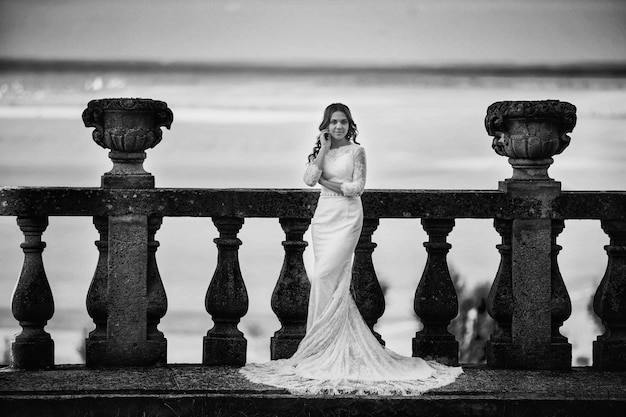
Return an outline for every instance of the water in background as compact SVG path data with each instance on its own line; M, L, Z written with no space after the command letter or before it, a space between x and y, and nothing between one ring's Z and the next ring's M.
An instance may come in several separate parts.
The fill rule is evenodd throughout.
M0 73L0 186L99 186L100 175L112 167L106 152L91 141L91 129L84 129L80 116L89 99L111 97L143 97L165 100L175 114L171 131L165 131L162 143L148 152L145 168L156 176L157 187L241 187L300 188L305 159L312 146L323 108L331 102L342 101L351 107L368 157L368 188L445 189L495 189L498 182L512 175L506 159L493 153L483 123L486 108L494 101L556 99L572 102L578 109L578 123L569 148L556 157L549 173L568 190L625 190L626 80L593 78L449 77L380 73L336 76L332 74L299 75L157 74L74 72ZM218 235L210 219L166 218L156 238L162 243L156 255L170 305L160 327L168 339L168 361L200 363L203 336L213 325L204 308L204 297L216 264L217 251L212 239ZM93 329L84 301L98 255L92 243L98 236L90 218L52 218L43 239L48 244L43 256L57 311L46 328L55 340L57 364L82 362L78 349L87 332ZM379 245L373 255L378 277L388 287L386 311L377 328L391 349L410 355L411 339L420 326L412 310L414 293L427 257L421 243L428 240L418 220L382 220L372 239ZM239 236L243 242L240 252L241 269L250 295L250 309L240 325L249 342L248 361L262 361L269 358L269 337L281 327L270 308L270 297L282 264L284 235L276 219L247 219ZM597 221L568 221L561 237L560 268L573 303L573 314L561 330L574 346L574 363L586 364L591 356L591 342L600 332L587 310L607 263L603 247L608 241ZM458 219L449 240L453 246L448 262L469 287L493 281L500 258L495 246L500 240L490 221ZM20 329L10 312L11 294L24 259L18 244L24 240L13 218L0 218L0 337L9 340ZM312 267L312 250L305 251L306 267Z

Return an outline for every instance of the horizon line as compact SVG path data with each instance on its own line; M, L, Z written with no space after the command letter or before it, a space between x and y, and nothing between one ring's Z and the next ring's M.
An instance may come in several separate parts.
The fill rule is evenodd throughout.
M626 77L626 62L598 62L551 64L490 64L486 63L474 64L461 63L457 64L424 65L418 64L379 65L369 64L341 64L289 63L271 62L267 63L234 61L230 62L155 61L147 60L105 60L101 61L70 59L28 59L0 58L0 71L116 71L164 73L169 72L192 73L220 73L243 74L253 73L271 75L312 75L336 72L343 74L354 73L363 75L382 73L401 75L488 76L541 76L556 77L560 76L583 77Z

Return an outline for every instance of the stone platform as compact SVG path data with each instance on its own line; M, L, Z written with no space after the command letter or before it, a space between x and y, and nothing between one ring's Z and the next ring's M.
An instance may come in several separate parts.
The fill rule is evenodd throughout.
M0 369L0 414L5 417L22 416L89 416L311 416L412 416L425 415L430 417L458 415L479 416L626 416L626 372L601 372L588 368L576 368L570 371L542 371L496 370L480 366L466 366L464 374L454 383L419 396L315 396L293 395L282 389L250 383L239 374L236 368L193 365L173 365L155 368L126 368L88 369L83 366L65 365L46 371L17 371L6 368Z

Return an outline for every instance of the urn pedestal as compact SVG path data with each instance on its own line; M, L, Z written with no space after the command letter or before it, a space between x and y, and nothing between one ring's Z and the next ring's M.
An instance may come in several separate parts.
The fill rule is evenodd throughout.
M158 246L155 236L162 219L145 212L137 213L132 212L94 218L94 222L100 233L100 240L96 242L100 252L100 258L87 298L87 308L96 325L96 330L91 332L86 342L86 366L153 366L167 363L167 341L156 327L167 310L167 299L157 267L155 253ZM165 102L147 99L116 98L90 101L82 116L85 126L95 128L92 134L93 139L99 146L110 150L109 156L113 163L113 168L102 176L101 187L107 189L143 189L155 187L154 177L144 170L145 150L156 146L162 139L161 126L170 128L174 116Z
M488 134L493 137L492 146L495 152L508 158L513 170L512 177L499 183L499 189L521 204L530 204L534 207L524 218L496 219L496 227L504 240L498 247L501 253L501 264L488 300L488 310L497 322L499 330L487 344L487 363L494 367L544 369L569 369L571 365L571 344L557 331L571 311L569 298L562 295L564 286L556 259L559 247L556 243L556 237L563 227L562 219L556 218L552 206L561 193L561 183L548 177L548 168L553 162L553 156L562 152L570 143L569 134L576 124L576 108L572 104L555 100L540 101L512 101L496 102L488 108L485 123Z

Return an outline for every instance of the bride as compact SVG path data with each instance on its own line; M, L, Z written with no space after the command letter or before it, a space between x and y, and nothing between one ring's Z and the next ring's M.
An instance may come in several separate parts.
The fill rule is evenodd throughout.
M357 127L347 106L336 102L326 108L314 149L309 159L304 177L305 183L310 186L320 183L322 190L311 225L315 260L308 311L307 331L296 352L291 358L272 361L261 364L248 364L240 370L250 381L285 388L293 393L310 394L355 394L402 395L416 394L451 383L462 373L461 367L450 367L420 358L402 356L382 346L362 318L350 292L351 271L353 254L360 235L363 221L363 211L360 196L364 190L366 175L366 162L365 151L357 142Z

